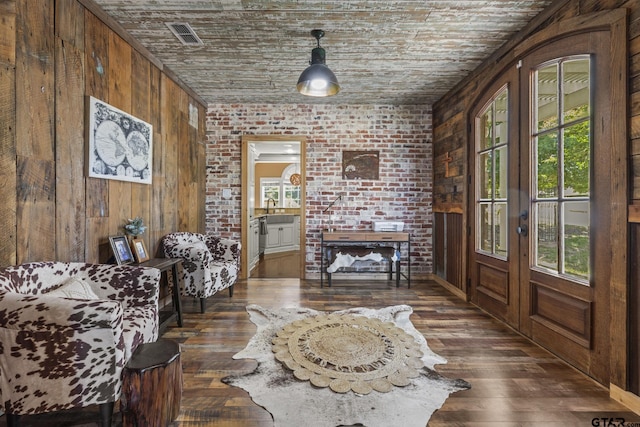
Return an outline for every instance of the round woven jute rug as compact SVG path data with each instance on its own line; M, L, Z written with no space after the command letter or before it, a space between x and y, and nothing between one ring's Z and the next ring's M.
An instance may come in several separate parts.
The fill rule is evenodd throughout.
M374 390L381 392L389 392L395 387L404 387L411 383L411 379L419 376L424 364L420 347L413 337L391 322L383 322L378 319L348 314L330 314L310 317L292 322L283 327L272 340L272 349L276 359L293 372L294 376L300 380L307 381L317 387L328 387L336 393L345 393L351 391L361 394L367 394Z

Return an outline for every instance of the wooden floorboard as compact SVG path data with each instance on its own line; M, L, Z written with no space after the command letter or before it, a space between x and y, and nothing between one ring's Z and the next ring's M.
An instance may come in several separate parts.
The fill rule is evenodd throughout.
M245 310L246 304L257 304L274 309L295 306L330 311L362 306L376 308L399 304L410 304L414 309L411 319L416 327L426 338L431 349L448 360L446 364L436 366L437 372L452 378L461 378L471 383L472 389L453 394L432 417L429 426L579 426L608 425L592 423L595 418L624 418L627 423L640 422L640 417L609 398L608 390L470 304L466 303L436 283L412 281L411 289L386 282L363 282L335 280L332 288L320 288L319 281L301 281L297 279L252 279L238 282L232 298L224 291L208 299L206 314L199 313L199 301L183 297L184 325L181 329L171 324L162 336L181 343L184 378L184 387L180 416L173 426L272 426L272 420L269 412L254 404L244 390L225 385L220 381L224 376L252 371L256 365L253 361L231 359L234 354L243 349L256 330ZM22 427L50 425L71 426L96 426L97 409L83 410L36 417L23 417ZM4 417L0 417L0 426L4 426ZM313 427L313 420L309 420L309 427Z
M250 277L253 278L300 278L300 250L297 251L289 251L277 253L261 255L259 261L251 272Z

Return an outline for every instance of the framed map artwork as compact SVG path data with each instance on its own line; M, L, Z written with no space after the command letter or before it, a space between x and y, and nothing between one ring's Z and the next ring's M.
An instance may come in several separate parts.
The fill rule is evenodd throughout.
M108 104L90 96L89 121L88 176L97 178L110 179L148 184L152 184L152 125L134 117Z
M379 180L379 151L343 151L342 156L342 179L371 180Z

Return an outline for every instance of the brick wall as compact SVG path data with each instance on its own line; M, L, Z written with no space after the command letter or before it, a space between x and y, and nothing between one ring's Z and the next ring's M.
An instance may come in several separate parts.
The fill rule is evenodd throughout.
M412 274L415 278L433 272L432 245L432 139L431 106L386 106L364 105L336 106L314 105L243 105L209 105L207 118L206 232L240 240L241 172L241 139L243 134L271 135L275 134L298 135L307 137L306 237L307 243L305 254L307 274L313 275L319 272L320 229L327 218L321 211L342 192L344 201L332 209L336 228L370 229L372 220L401 220L412 237ZM379 180L373 181L342 180L342 150L380 150ZM229 201L222 198L223 188L231 188L233 196Z

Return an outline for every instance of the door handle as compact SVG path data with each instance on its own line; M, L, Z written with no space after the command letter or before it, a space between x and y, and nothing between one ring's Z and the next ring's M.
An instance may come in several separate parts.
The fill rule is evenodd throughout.
M528 234L528 226L526 225L521 225L516 228L516 232L520 235L523 236L527 236Z

